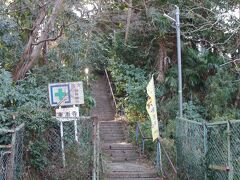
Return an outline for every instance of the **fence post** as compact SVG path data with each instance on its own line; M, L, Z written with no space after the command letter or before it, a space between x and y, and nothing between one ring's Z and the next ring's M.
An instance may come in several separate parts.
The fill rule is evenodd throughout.
M233 180L233 168L232 161L231 146L231 132L230 125L230 121L227 121L227 140L228 152L227 150L228 156L228 180Z
M208 179L207 176L207 171L208 167L207 160L207 153L208 149L207 144L207 126L205 121L203 124L203 132L204 130L203 134L204 138L203 136L204 146L204 162L205 166L204 179L207 180Z
M12 139L11 146L12 144L11 149L11 155L10 162L9 175L7 177L8 180L13 180L14 178L14 173L15 157L15 153L16 153L15 151L16 147L15 149L16 143L16 130L14 130L14 133L12 135Z
M92 176L92 180L96 180L96 122L94 118L93 119L93 169Z
M178 162L179 164L179 158L178 160L179 156L178 158L179 152L178 153L179 149L179 145L180 146L179 142L180 136L179 138L180 134L179 135L180 131L179 133L180 119L179 121L180 117L176 117L176 137L175 141L176 147L176 160L175 158L176 162L176 172L177 170L176 176L176 180L180 179L178 177L178 172L179 166Z
M97 157L96 162L96 175L97 175L96 179L99 180L100 176L100 158L99 160L100 156L100 137L99 132L100 134L99 129L99 121L97 121L96 128L97 128L96 131L96 142L97 140L96 144L97 148L96 146L97 152L97 154L96 159Z
M60 119L60 127L61 141L61 147L62 153L63 167L67 166L66 165L65 155L64 144L64 139L63 135L64 137L63 132L63 123Z

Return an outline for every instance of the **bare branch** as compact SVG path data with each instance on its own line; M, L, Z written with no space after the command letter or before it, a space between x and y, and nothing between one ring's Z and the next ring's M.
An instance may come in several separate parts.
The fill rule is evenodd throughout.
M60 31L59 35L53 38L49 38L38 42L36 43L32 43L32 45L38 45L44 42L50 41L54 41L58 39L58 38L62 36L64 27L66 26L62 25Z

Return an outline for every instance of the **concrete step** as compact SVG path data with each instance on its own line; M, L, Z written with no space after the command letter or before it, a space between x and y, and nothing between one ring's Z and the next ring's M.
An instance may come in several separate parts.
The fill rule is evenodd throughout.
M124 134L124 128L118 127L103 127L105 128L100 128L100 134L116 134L114 133L119 134Z
M101 127L104 126L102 127L109 126L124 126L124 124L120 122L112 122L114 121L106 122L105 121L100 123L100 127Z
M104 154L108 157L110 157L112 161L123 161L140 159L139 155L135 152L122 153L120 152L108 152L104 151Z
M162 180L162 179L158 177L150 178L140 178L138 177L136 178L132 177L134 178L130 178L122 177L123 178L119 177L109 177L111 178L106 178L103 180Z
M122 149L126 150L130 150L135 148L134 147L133 145L129 143L124 142L122 143L104 143L102 147L104 149L120 150L124 150Z
M104 143L108 143L119 142L117 143L125 142L125 138L102 138L101 141L103 141Z
M101 125L114 125L112 124L117 125L115 124L119 125L122 125L124 123L120 121L116 121L106 122L104 121L99 124Z
M132 149L126 149L128 150L124 149L105 149L102 151L109 154L110 153L114 155L118 155L121 154L119 155L124 154L135 154L138 152L136 150Z
M114 127L108 126L110 127L100 127L100 133L103 132L103 133L106 132L114 132L112 133L117 132L122 132L123 134L124 130L124 127L120 127L112 126Z
M105 177L110 178L157 178L157 175L155 171L154 170L152 171L136 172L129 171L123 172L118 171L107 173Z
M106 128L104 129L100 129L100 133L109 134L124 134L124 132L123 128L115 129L110 128Z
M138 159L141 157L135 152L124 153L118 152L111 152L107 151L109 152L104 151L104 154L107 156L111 157L115 159L124 159L122 160L131 159Z
M120 163L129 162L134 162L139 160L143 158L136 156L138 157L134 156L136 157L111 157L106 155L106 157L108 157L111 162L115 163L119 163L120 161Z
M103 139L116 138L125 139L125 138L124 134L121 133L117 134L113 133L115 134L100 134L100 138Z

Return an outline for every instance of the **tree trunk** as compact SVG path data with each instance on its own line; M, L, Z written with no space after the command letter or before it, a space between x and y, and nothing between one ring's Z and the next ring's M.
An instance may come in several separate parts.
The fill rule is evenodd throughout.
M23 52L21 57L13 72L13 77L14 81L16 81L24 77L26 73L34 64L37 60L40 54L44 44L44 41L47 40L48 35L49 31L54 24L55 20L63 2L63 0L56 0L51 14L47 22L44 19L46 16L47 9L45 10L43 6L41 9L39 15L34 24L33 29L34 29L25 48L24 52ZM33 44L38 42L43 42L34 46ZM45 21L46 23L47 24L42 23ZM39 38L36 37L40 36L39 37Z
M166 48L166 43L164 39L160 39L159 44L159 50L157 58L157 62L156 65L158 69L158 74L157 81L160 82L164 82L165 78L165 73L168 68L168 64L167 60L168 60Z
M128 11L127 20L126 28L125 37L125 45L127 43L129 32L131 20L132 12L132 0L130 0L129 3Z

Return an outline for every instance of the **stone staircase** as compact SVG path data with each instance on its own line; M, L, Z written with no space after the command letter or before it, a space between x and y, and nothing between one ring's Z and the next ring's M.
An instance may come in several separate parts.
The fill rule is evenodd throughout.
M107 121L108 120L113 120L115 115L115 109L114 109L111 96L108 83L106 77L102 75L97 77L99 78L98 79L92 85L93 94L96 102L96 106L93 110L91 114L93 116L97 116L100 121L103 120Z
M160 180L154 167L148 164L144 160L137 151L136 147L127 141L127 137L126 132L127 130L125 126L124 121L118 120L114 120L114 116L115 112L111 104L111 99L109 94L107 81L104 77L100 77L94 86L95 86L94 94L96 101L96 107L93 112L93 115L98 117L100 125L99 126L100 132L101 146L103 159L104 177L105 180Z

